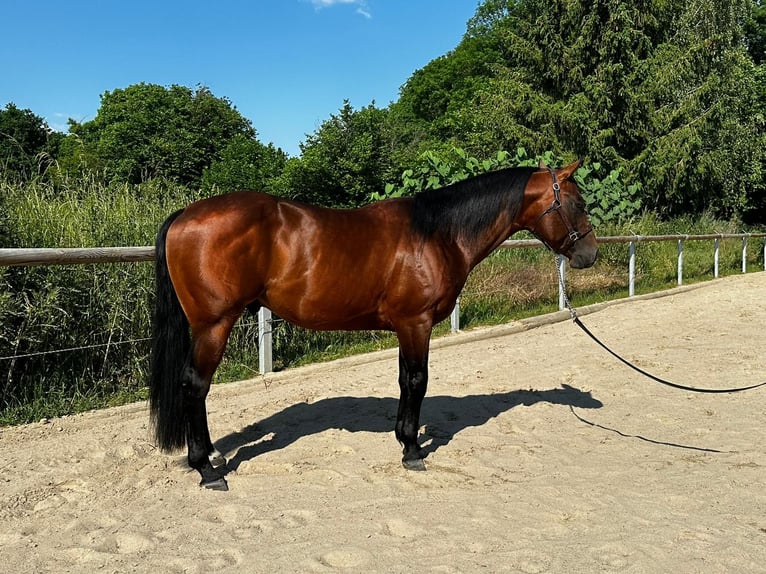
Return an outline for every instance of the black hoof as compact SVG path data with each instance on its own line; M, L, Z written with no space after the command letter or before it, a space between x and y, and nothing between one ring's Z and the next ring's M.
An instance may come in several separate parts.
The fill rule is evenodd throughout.
M417 459L413 459L407 460L403 458L402 463L405 469L413 471L426 471L426 467L424 462L422 458L415 458Z
M228 486L227 481L222 476L221 478L208 482L201 481L200 486L206 489L218 491L228 491Z

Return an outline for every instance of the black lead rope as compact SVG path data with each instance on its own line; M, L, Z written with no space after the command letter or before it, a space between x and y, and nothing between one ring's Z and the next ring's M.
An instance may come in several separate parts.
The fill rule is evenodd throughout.
M666 386L682 390L699 393L716 394L732 393L745 391L755 389L766 385L766 381L760 383L742 387L718 389L709 389L693 387L679 384L668 381L652 374L637 366L621 356L610 348L590 331L581 321L577 315L576 311L569 302L560 268L556 265L565 304L571 315L573 322L581 329L596 343L606 351L621 362L628 367L654 381Z
M741 392L765 386L765 382L743 387L719 389L707 389L688 386L675 383L665 380L650 373L633 364L621 356L611 349L594 335L581 321L575 312L573 316L573 322L585 332L589 337L610 354L628 367L649 378L661 384L674 388L687 391L699 393L717 394ZM570 312L574 310L570 309Z

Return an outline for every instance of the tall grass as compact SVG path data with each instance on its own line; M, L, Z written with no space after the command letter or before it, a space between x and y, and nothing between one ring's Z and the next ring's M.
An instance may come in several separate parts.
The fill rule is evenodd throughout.
M0 268L0 281L4 295L0 303L0 424L75 412L100 405L117 403L143 396L150 327L152 291L152 269L150 264L107 264L101 265ZM0 196L5 217L1 247L80 247L150 245L160 223L172 211L192 199L185 190L157 183L143 186L104 186L94 181L58 186L36 182L21 186L0 182ZM42 354L55 349L80 349L61 353Z
M145 398L153 292L153 271L150 262L94 265L0 268L0 425L12 424ZM42 183L16 185L0 182L0 247L78 247L151 245L160 223L170 213L199 197L184 188L157 182L140 186L115 185L105 186L94 180L53 185ZM555 309L557 301L556 274L552 255L542 249L499 250L480 265L471 276L461 298L461 324L464 328L497 323ZM320 333L303 330L284 323L274 325L275 366L281 368L396 345L394 336L386 333ZM576 304L627 295L627 245L604 245L599 263L594 268L568 274L568 285ZM257 330L254 317L246 315L235 327L217 380L233 380L253 375L257 369ZM676 243L642 243L638 245L638 291L648 291L676 284ZM647 215L627 226L596 230L602 235L737 232L738 225L706 217L665 222ZM684 256L685 282L712 276L712 243L687 242ZM733 240L722 242L721 273L739 272L741 242ZM749 251L751 264L761 263L761 250L754 245Z

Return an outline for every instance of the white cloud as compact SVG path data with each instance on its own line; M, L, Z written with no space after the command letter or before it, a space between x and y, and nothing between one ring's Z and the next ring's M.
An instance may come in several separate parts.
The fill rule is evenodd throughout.
M372 18L372 15L366 0L310 0L311 4L318 10L341 4L345 4L356 5L356 12L368 19Z

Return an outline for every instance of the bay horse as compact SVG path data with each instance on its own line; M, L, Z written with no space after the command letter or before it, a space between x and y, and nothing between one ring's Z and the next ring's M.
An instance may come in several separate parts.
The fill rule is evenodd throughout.
M252 191L236 192L200 200L170 215L161 227L156 240L156 306L153 324L150 412L158 445L165 452L187 446L188 464L201 475L201 487L227 491L225 459L214 447L209 434L205 401L234 324L247 308L254 313L263 305L294 325L317 330L391 330L398 336L400 397L394 434L403 448L403 465L410 470L426 470L418 440L420 409L427 388L429 343L433 326L450 314L471 270L513 233L527 229L552 250L567 257L572 268L589 268L597 259L598 245L573 176L579 161L557 170L546 167L501 169L438 189L421 192L413 197L387 199L355 209L342 210L312 206Z

